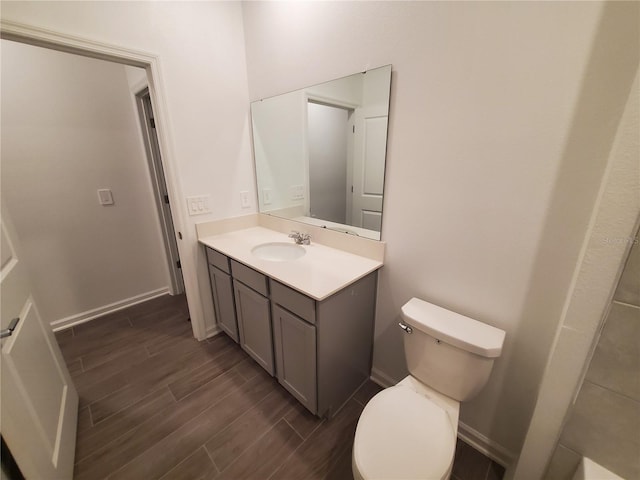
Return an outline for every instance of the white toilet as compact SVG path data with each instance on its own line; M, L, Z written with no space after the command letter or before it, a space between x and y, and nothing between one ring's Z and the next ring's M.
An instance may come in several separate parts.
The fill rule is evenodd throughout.
M405 356L410 374L397 385L383 390L371 399L362 412L357 426L353 448L352 467L355 480L385 480L418 479L435 480L448 479L451 473L455 451L460 403L475 396L486 384L495 358L500 356L505 335L504 331L413 297L402 308Z

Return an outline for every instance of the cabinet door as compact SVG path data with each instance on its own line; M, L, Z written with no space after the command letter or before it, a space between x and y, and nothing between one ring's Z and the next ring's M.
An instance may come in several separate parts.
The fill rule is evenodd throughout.
M304 321L275 303L273 307L274 327L274 343L278 381L309 410L315 414L317 410L316 355L316 327Z
M272 336L269 299L234 279L233 282L234 286L240 342L241 347L259 364L270 374L274 376L274 368L272 344Z
M236 343L239 341L232 283L231 276L215 267L210 265L209 270L213 296L216 319L222 330L230 336Z

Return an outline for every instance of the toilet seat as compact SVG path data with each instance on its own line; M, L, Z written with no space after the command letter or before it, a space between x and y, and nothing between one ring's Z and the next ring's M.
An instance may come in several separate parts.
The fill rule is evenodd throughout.
M362 413L357 426L353 454L353 467L356 478L381 480L420 479L447 479L453 460L456 442L456 432L446 411L428 398L403 385L397 385L380 392L369 401Z

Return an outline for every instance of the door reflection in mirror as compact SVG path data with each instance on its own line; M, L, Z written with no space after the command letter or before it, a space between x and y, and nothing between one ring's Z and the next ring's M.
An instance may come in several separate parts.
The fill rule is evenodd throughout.
M390 65L255 102L251 104L258 196L260 212L287 218L344 232L379 240L381 229L391 69Z
M351 215L347 215L347 192L351 193L351 186L347 173L352 165L353 137L353 110L348 110L337 106L315 103L310 100L308 104L309 185L309 210L311 218L317 218L344 224L348 223Z

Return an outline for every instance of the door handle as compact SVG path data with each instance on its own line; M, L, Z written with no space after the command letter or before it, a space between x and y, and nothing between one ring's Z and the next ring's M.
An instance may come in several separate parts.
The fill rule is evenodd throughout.
M12 319L8 327L9 328L4 329L0 331L0 338L3 338L11 336L17 325L20 319L21 318L17 317Z

